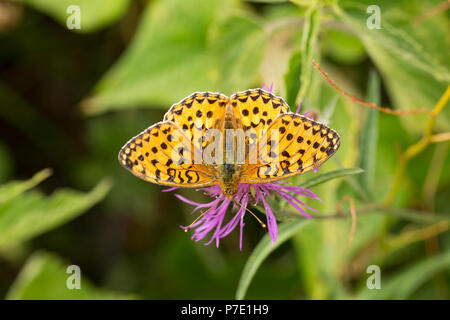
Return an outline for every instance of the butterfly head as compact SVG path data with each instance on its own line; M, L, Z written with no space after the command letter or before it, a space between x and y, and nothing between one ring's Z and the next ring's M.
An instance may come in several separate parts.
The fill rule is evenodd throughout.
M224 194L227 199L231 199L238 191L238 184L226 184L221 182L220 185L222 193Z

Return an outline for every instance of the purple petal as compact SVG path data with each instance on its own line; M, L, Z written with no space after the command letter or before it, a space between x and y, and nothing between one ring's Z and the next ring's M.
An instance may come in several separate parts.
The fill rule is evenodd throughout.
M193 212L200 210L201 215L196 222L189 227L179 226L183 229L191 229L193 232L191 239L198 241L204 239L208 234L213 233L210 239L205 245L209 244L215 240L217 248L219 245L220 239L225 237L231 233L239 224L240 233L239 242L239 247L242 251L243 241L243 230L245 225L244 220L252 188L254 192L254 197L257 204L261 202L265 208L267 228L272 242L272 247L275 242L278 234L278 229L276 219L274 214L266 199L277 194L295 208L299 212L307 217L310 217L306 210L316 211L299 200L296 196L305 196L321 201L312 191L305 188L291 185L289 182L281 181L283 182L275 182L252 184L247 184L243 183L239 184L237 193L230 199L226 198L222 193L219 185L198 189L203 191L208 196L215 199L207 203L199 203L188 199L178 194L174 194L177 198L184 202L194 206ZM226 214L229 208L235 213L227 223L224 223Z
M296 112L296 114L299 114L301 109L302 103L301 101L298 105Z
M181 195L177 194L175 194L175 198L176 197L180 200L188 204L196 206L202 206L205 205L197 202L195 202L193 201L188 199Z
M162 192L170 192L175 190L179 188L180 187L173 187L166 189L162 190Z
M276 220L274 215L270 207L263 196L259 197L263 203L264 207L266 211L266 218L269 235L272 241L272 247L277 238L278 230Z

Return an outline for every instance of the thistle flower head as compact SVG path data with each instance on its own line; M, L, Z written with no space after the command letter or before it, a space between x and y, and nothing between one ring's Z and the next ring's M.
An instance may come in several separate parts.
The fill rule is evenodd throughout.
M238 191L231 199L227 199L221 192L220 186L216 185L202 189L206 195L213 198L212 202L204 203L200 203L192 201L178 194L174 195L180 200L195 207L192 213L200 211L201 215L194 223L189 226L180 226L186 231L192 229L193 231L192 239L196 241L203 240L209 233L213 233L210 239L206 244L207 245L215 241L218 248L220 239L225 237L229 234L239 225L240 231L240 250L242 250L242 240L245 216L249 211L247 207L251 198L255 203L255 205L262 204L265 210L265 223L258 219L263 226L267 226L268 231L273 244L276 240L278 232L277 224L275 216L266 199L277 194L289 203L299 212L309 219L310 217L305 209L315 211L297 198L295 195L301 195L320 200L314 193L307 189L281 182L248 184L242 183L238 185ZM225 222L226 214L231 205L231 211L236 212L229 221ZM175 188L165 190L170 191Z

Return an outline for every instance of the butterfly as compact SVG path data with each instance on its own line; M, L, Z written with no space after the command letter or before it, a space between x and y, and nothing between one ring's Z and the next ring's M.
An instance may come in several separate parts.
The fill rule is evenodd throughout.
M339 135L327 126L304 116L290 112L290 108L283 99L263 89L249 89L228 97L220 93L204 92L196 92L171 107L161 122L156 123L126 143L119 153L118 158L122 166L141 179L160 185L183 187L205 187L219 184L224 195L229 198L236 194L239 183L264 183L278 180L304 173L319 167L338 150L340 143ZM244 134L240 145L238 135L234 135L229 139L221 139L216 136L208 137L208 133L213 131L227 137L230 130L241 130ZM202 156L208 148L212 156L220 161L206 161ZM250 146L255 146L257 157L250 151ZM244 152L232 154L239 146Z

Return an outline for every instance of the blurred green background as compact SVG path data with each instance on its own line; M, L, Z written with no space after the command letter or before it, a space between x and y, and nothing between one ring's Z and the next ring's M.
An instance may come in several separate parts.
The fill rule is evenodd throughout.
M448 2L439 0L359 0L259 0L249 1L215 0L28 0L0 1L0 296L9 299L237 299L449 299L450 278L450 169L449 152L450 108L444 99L440 105L443 109L434 119L428 114L396 116L357 105L333 89L310 63L314 58L339 86L359 97L399 110L434 109L450 82L450 23ZM243 251L239 251L239 230L222 240L220 248L193 241L177 226L191 223L190 208L159 187L135 178L118 164L117 153L126 141L162 118L170 106L194 91L220 91L226 94L273 83L275 93L284 97L293 109L302 100L304 111L310 110L339 133L343 142L339 152L317 172L291 179L298 185L327 172L360 167L365 172L333 179L311 188L324 202L307 202L320 211L308 222L300 217L282 218L279 247L271 249L263 228L247 215ZM66 267L74 263L82 268L81 290L66 289ZM381 267L381 290L369 290L366 285L368 265ZM69 30L66 23L73 13L66 10L71 5L79 5L81 16L80 29ZM370 4L380 7L380 29L369 29L365 23L374 11L366 12ZM357 214L356 230L352 239L348 200L354 201ZM182 195L201 201L208 200L193 190L181 190ZM289 210L285 203L275 203L278 212ZM342 203L342 217L335 214Z

